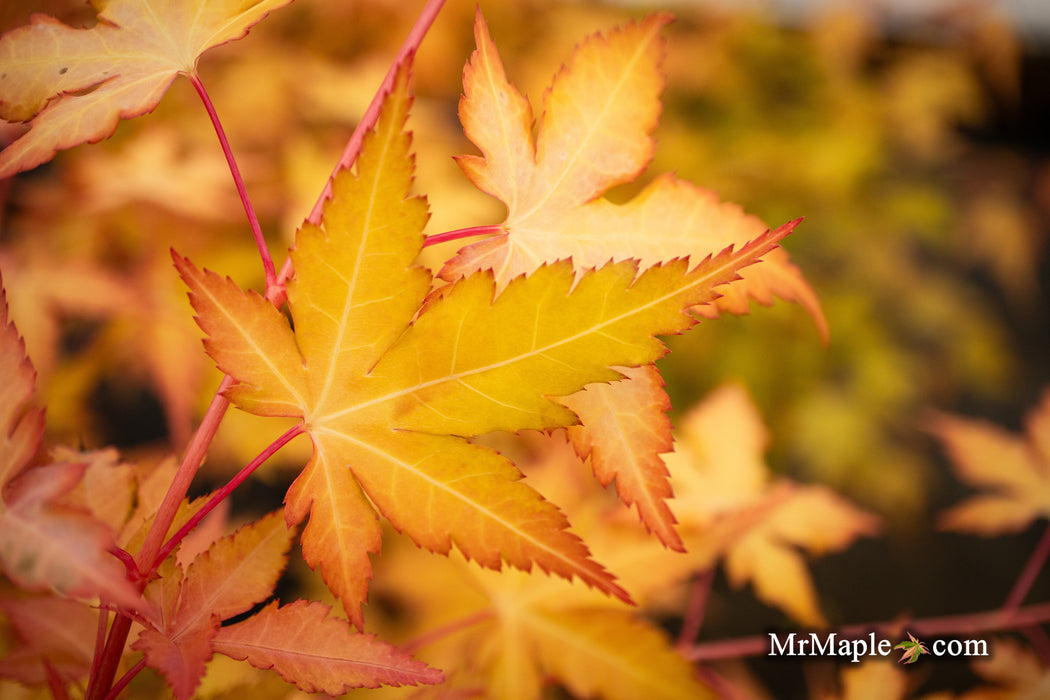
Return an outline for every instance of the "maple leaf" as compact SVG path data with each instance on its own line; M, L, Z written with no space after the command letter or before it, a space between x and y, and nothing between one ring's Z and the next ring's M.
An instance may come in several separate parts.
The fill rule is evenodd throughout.
M131 648L145 652L147 663L161 672L169 682L177 699L190 698L205 670L205 663L213 654L212 642L223 620L240 614L270 596L286 562L286 553L291 543L292 533L287 529L278 511L239 529L232 535L220 539L194 559L184 574L178 565L169 558L161 569L160 578L147 587L146 597L157 604L157 612L150 619L152 626L144 629Z
M671 506L679 519L699 530L699 542L703 542L703 529L726 517L743 517L751 523L745 533L728 541L724 553L727 576L736 587L750 580L759 599L780 607L797 620L814 627L825 624L801 549L816 555L844 548L861 535L874 535L878 530L876 519L821 485L801 485L785 480L772 481L762 458L769 438L759 413L741 386L728 384L714 392L689 412L681 423L675 452L666 456L677 496ZM759 518L751 511L761 509Z
M385 598L402 605L414 624L408 634L419 640L411 648L427 640L427 659L446 670L451 691L482 687L484 697L543 698L545 684L554 681L570 690L574 697L633 698L706 698L711 694L696 678L691 664L674 649L664 630L620 601L558 578L531 576L518 571L492 572L472 566L459 557L440 558L410 545L404 538L397 538L384 551L377 583ZM599 560L611 567L641 606L670 590L698 566L700 554L672 552L634 526L615 520L624 513L619 506L597 496L603 493L561 430L549 434L530 431L520 435L485 436L487 441L516 456L532 485L564 507L574 526L584 537ZM457 630L455 635L441 636L441 631ZM414 583L425 579L429 585L422 588Z
M34 391L35 375L15 326L9 322L6 295L0 283L0 375L6 379L0 391L0 562L6 575L20 587L34 591L54 590L62 595L81 598L100 596L107 602L133 609L139 609L142 598L126 578L124 569L108 550L114 546L114 535L110 529L85 509L59 501L82 480L87 465L78 463L32 464L42 441L45 416L40 408L25 408Z
M929 652L925 645L916 638L909 632L909 641L899 643L893 648L904 650L898 663L914 663L923 654L928 654Z
M440 683L443 679L441 672L409 658L406 654L372 636L353 632L345 621L327 616L331 608L320 603L300 600L281 608L274 602L247 620L221 629L213 641L215 650L238 660L245 660L258 668L273 670L305 692L321 692L339 696L351 688L374 688L380 685L407 685Z
M509 82L480 10L475 25L477 48L465 70L460 113L466 135L481 149L483 156L461 156L457 161L476 186L505 203L508 211L501 234L466 247L442 267L441 276L450 281L483 269L492 269L499 290L512 279L558 259L571 258L579 273L611 260L636 259L643 268L680 255L700 258L759 237L768 227L736 205L720 202L715 194L667 175L659 178L627 205L615 205L600 197L609 187L633 180L650 160L655 146L650 135L658 120L663 79L660 72L662 47L657 34L671 16L660 14L583 42L545 94L544 110L534 142L531 105ZM665 545L680 551L683 543L673 528L675 521L664 500L672 496L661 454L671 448L670 422L662 414L669 403L655 367L631 373L631 381L589 387L586 393L563 402L579 414L583 426L571 432L580 456L594 455L595 474L604 485L615 479L621 501L637 507L640 519ZM740 279L719 289L720 297L695 309L706 317L716 317L719 310L746 314L750 297L769 305L775 295L800 302L809 310L824 337L828 331L815 293L780 248L740 274Z
M482 269L492 269L500 290L516 276L533 272L539 265L570 257L580 270L599 266L610 260L637 259L642 268L679 256L703 257L757 238L768 227L735 204L720 202L714 193L668 175L659 177L628 204L614 205L600 196L611 187L635 180L651 159L655 145L650 133L658 123L663 82L660 66L663 48L657 33L672 17L661 13L584 41L544 94L544 108L534 141L532 107L509 81L479 9L475 25L477 48L464 72L464 95L459 106L465 133L484 155L460 157L456 160L474 184L506 205L508 212L500 235L467 246L443 267L441 277L450 281ZM774 295L803 303L824 336L828 329L815 294L782 249L740 274L743 279L724 289L715 306L731 313L746 313L749 296L769 305Z
M948 453L954 470L962 481L987 491L943 512L938 519L940 528L993 536L1022 530L1040 517L1050 517L1050 425L1050 391L1045 391L1039 404L1027 416L1024 436L1016 436L986 421L961 418L937 414L930 423L930 429L941 442Z
M356 624L372 573L368 554L379 550L381 535L374 506L399 530L427 549L446 554L453 545L484 567L499 568L503 562L527 570L534 565L567 578L576 578L626 600L627 595L593 559L557 510L519 480L521 474L503 457L464 438L497 430L543 429L575 424L576 415L548 397L572 394L588 384L622 377L609 367L649 364L667 351L654 335L680 332L697 322L683 310L713 298L713 288L734 279L738 269L759 259L792 229L785 226L745 246L690 264L681 259L639 273L634 262L615 263L577 279L569 262L547 266L507 286L497 298L491 274L476 274L462 280L415 317L431 286L430 273L411 264L421 249L426 212L423 200L408 197L412 170L408 135L401 132L408 108L407 77L403 72L357 162L356 175L344 170L336 178L321 226L303 225L291 255L297 275L287 290L292 324L261 297L175 256L207 338L206 347L221 369L239 381L227 394L240 408L257 414L301 417L314 446L313 456L286 495L286 517L291 524L311 516L302 536L304 558L317 568Z
M659 454L669 452L673 447L671 423L665 412L670 408L670 401L663 389L663 380L654 364L635 368L616 368L626 379L614 383L590 385L583 390L559 400L579 416L581 425L568 428L568 434L580 458L591 458L595 476L606 487L615 479L618 496L625 505L637 507L640 519L666 545L678 551L683 549L682 540L674 528L676 521L665 500L674 495L668 479L669 473Z
M178 73L193 75L199 56L210 48L244 37L249 28L289 0L98 0L98 24L88 29L74 29L44 14L33 14L30 25L7 32L0 40L0 117L9 121L31 121L31 129L0 152L0 179L50 160L58 150L87 142L95 142L112 135L119 119L142 115L154 109Z

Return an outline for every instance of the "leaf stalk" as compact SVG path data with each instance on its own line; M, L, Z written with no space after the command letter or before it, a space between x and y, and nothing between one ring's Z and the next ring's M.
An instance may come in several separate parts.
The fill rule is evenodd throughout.
M249 198L246 187L223 127L208 93L199 77L196 73L189 73L187 76L198 94L207 112L218 138L248 220L264 268L267 291L276 284L276 275L275 266L261 229L260 223Z
M505 233L504 228L500 225L487 225L479 226L469 227L427 236L424 242L424 247L469 237L488 235L496 235Z

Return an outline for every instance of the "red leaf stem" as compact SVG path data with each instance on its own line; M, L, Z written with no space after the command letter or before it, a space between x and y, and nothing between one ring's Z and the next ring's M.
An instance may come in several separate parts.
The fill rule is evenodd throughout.
M216 507L223 501L260 466L281 448L295 437L303 433L304 429L303 424L297 424L283 434L272 443L243 468L226 484L214 493L201 509L194 514L165 544L158 553L150 569L156 569L189 533Z
M264 238L259 221L250 200L241 174L230 145L213 104L200 78L195 73L188 76L204 105L218 138L247 217L264 267L267 291L276 283L275 265Z
M424 247L459 239L470 237L486 235L497 235L505 232L501 225L486 225L480 226L469 227L427 236L424 242Z

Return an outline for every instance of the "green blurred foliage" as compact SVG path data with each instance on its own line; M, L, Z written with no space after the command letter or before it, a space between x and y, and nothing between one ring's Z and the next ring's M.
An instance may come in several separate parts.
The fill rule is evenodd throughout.
M774 463L833 486L902 522L919 515L929 494L931 449L920 424L925 410L971 404L1024 406L1016 393L1032 382L1011 332L1013 317L1034 324L1041 303L1037 281L1041 243L1037 211L1024 190L1034 168L1032 161L966 136L983 128L996 104L1015 102L1021 48L992 16L961 16L906 37L886 38L858 2L814 18L805 27L783 28L758 15L682 12L670 32L669 82L654 172L675 168L681 176L712 188L773 224L801 215L807 219L785 244L820 295L831 329L831 345L823 351L800 309L754 310L752 319L720 319L671 342L675 352L662 364L677 407L726 378L741 377L755 394L774 431Z

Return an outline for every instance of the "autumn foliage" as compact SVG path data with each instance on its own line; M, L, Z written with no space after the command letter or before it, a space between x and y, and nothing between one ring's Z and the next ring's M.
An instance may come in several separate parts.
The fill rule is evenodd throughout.
M382 17L388 31L408 35L400 49L384 47L370 102L338 102L355 77L305 58L288 74L288 37L275 33L291 0L100 0L83 28L41 13L0 37L0 176L9 188L35 187L49 238L0 237L0 607L6 630L0 690L36 698L152 696L164 685L174 697L291 697L294 692L430 698L542 698L554 692L609 699L735 697L756 684L739 666L717 666L729 654L696 641L715 573L778 613L784 629L827 629L852 620L825 608L810 561L886 533L886 521L832 488L770 469L775 438L743 379L720 383L692 405L672 407L680 375L664 342L786 300L807 357L830 352L831 327L813 286L783 246L809 235L797 209L769 224L705 186L656 167L665 75L677 65L666 37L672 16L662 13L624 19L576 37L535 102L508 77L523 69L503 59L487 5L469 11L428 0L411 30L398 11ZM1020 436L942 413L924 413L923 430L942 443L964 482L991 491L943 513L941 526L988 536L1017 532L1050 513L1046 399ZM91 396L146 385L160 406L167 441L162 447L121 451L90 435ZM257 84L256 64L330 123L304 137L276 101L224 124L209 84ZM426 34L443 23L469 35L454 134L433 105L434 67L416 59ZM1047 611L1021 605L1050 547L1048 539L1022 573L999 614L980 619L979 631L1038 625ZM1046 678L1027 650L1007 640L994 668L976 673L1026 689ZM875 683L903 698L903 672L867 662L840 675L841 697ZM967 632L972 618L944 622L899 619L878 629L910 639L905 653L920 666L917 635ZM91 195L56 206L38 169L69 166ZM227 72L197 72L202 54L248 35L262 33L261 51L236 64L239 44L222 49ZM163 117L183 81L196 92L199 119L214 133L197 141L195 123ZM85 144L124 138L117 125L157 109L158 113L119 157ZM455 142L458 171L435 176L429 154ZM84 231L78 211L112 214L110 228ZM252 486L274 491L264 505L237 500ZM764 345L759 365L775 365L780 347ZM331 86L311 94L308 74ZM287 179L265 179L282 160ZM738 656L763 654L745 639ZM237 160L239 137L254 155ZM78 336L68 318L88 319Z

